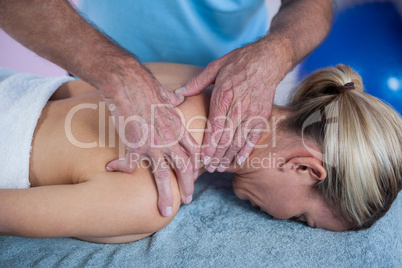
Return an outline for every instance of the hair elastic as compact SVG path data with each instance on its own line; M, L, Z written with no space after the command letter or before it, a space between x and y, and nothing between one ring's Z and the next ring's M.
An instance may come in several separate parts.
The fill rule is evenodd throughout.
M354 82L351 82L347 83L343 86L338 86L337 89L338 93L345 92L343 91L351 90L355 89L354 84Z

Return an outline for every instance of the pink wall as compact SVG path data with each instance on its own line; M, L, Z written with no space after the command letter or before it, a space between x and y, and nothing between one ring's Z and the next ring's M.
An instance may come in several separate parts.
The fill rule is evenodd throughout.
M45 76L56 76L65 75L66 71L54 64L38 56L21 45L14 40L3 31L0 28L0 67L22 72L26 72L38 74ZM276 13L279 8L280 2L279 0L267 0L267 6L271 14ZM76 6L79 0L68 0Z
M65 75L66 71L31 52L16 42L4 32L0 28L0 67L3 67L17 71L34 73L46 76L54 76ZM275 14L279 8L280 2L279 0L265 0L270 14ZM379 1L381 0L336 0L336 1L340 7L347 5L353 5L362 2ZM402 16L402 1L398 0L391 0L398 5L396 5ZM79 0L68 0L75 5L77 4Z
M18 43L5 33L4 31L0 30L0 66L9 69L21 72L26 72L38 74L45 76L56 76L65 75L67 71L65 71L56 65L38 56Z
M38 74L45 76L58 76L65 75L66 71L54 64L38 56L18 43L4 32L0 28L0 66L5 68L21 72L26 72ZM69 0L75 5L78 3L78 0Z

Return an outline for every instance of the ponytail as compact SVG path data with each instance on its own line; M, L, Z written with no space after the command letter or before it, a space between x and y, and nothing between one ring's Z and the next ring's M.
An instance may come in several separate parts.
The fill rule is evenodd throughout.
M315 141L322 149L319 155L327 172L327 178L317 184L316 189L333 209L337 213L358 229L368 228L388 210L401 189L402 181L402 121L399 114L390 107L378 99L363 92L362 78L348 66L339 65L320 70L312 74L294 88L288 106L291 110L291 116L282 123L281 127L308 139Z

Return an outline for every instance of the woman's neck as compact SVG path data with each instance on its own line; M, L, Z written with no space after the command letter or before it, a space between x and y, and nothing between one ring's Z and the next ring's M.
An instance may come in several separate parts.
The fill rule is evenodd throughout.
M279 129L279 125L282 121L286 119L290 112L286 107L280 106L274 106L271 113L270 118L266 121L264 129L259 140L250 156L246 159L242 165L238 165L234 160L226 170L226 172L236 173L241 172L245 170L252 170L254 165L253 165L252 161L261 160L261 158L271 157L272 159L268 161L275 161L276 152L279 143L283 142L283 138L289 134Z

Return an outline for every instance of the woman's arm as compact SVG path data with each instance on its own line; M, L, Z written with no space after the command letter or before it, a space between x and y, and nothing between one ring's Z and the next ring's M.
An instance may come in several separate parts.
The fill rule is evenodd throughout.
M103 172L88 176L88 180L79 184L36 187L28 189L0 189L0 234L27 237L75 237L85 240L104 243L122 243L142 239L163 228L170 223L180 206L180 197L176 178L172 175L171 181L174 200L173 215L167 218L160 215L157 204L157 190L151 172L147 169L138 169L132 174L126 174L118 172L113 173Z

